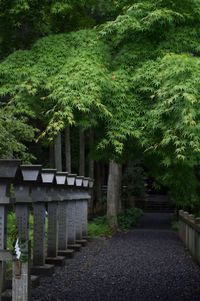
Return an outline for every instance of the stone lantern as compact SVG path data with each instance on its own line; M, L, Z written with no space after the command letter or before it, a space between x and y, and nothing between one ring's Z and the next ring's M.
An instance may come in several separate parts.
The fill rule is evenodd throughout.
M0 160L0 226L0 280L0 296L2 293L2 291L4 291L6 287L5 286L5 280L6 262L7 260L11 260L12 258L11 254L6 250L7 248L7 209L9 205L11 202L10 196L11 184L15 177L19 166L21 161L19 160Z
M63 183L63 179L64 180L62 176L57 174L56 170L48 169L44 169L41 174L42 176L42 182L46 184L47 188L48 202L48 239L47 254L46 263L48 264L63 265L65 257L63 256L59 256L58 251L58 236L59 226L58 219L59 221L58 214L59 203L62 199L60 194L59 185L62 185L56 183Z
M15 205L16 223L18 232L18 236L17 240L16 245L20 252L19 253L20 255L17 262L14 265L15 273L14 271L12 286L12 299L16 301L22 300L29 300L30 288L30 265L31 245L29 239L29 214L30 204L32 204L31 189L35 183L38 179L39 173L42 165L20 165L20 172L14 184L14 193Z
M66 182L66 178L68 174L67 172L57 172L56 175L57 190L60 197L60 200L58 208L58 229L59 227L58 234L58 254L64 256L68 254L66 254L67 246L67 205L66 201L67 197Z
M54 273L54 265L48 264L45 263L46 257L46 240L45 233L46 211L46 207L49 200L47 190L47 186L51 183L53 183L54 178L54 174L56 170L42 169L40 173L39 179L35 182L31 189L31 196L33 204L34 225L33 246L33 265L31 269L31 273L35 275L40 275L49 276Z
M70 188L70 186L74 186L75 185L76 177L78 175L74 174L69 174L68 172L67 177L67 184Z
M67 220L68 244L68 248L73 250L78 251L81 249L81 245L77 243L76 242L76 225L77 221L76 210L76 205L77 189L76 185L78 184L79 186L82 185L82 177L80 177L74 174L68 174L67 177Z
M94 180L90 178L89 179L89 188L92 189L94 185Z
M58 222L59 226L58 237L58 255L68 257L68 258L72 258L74 253L74 250L68 248L68 235L70 236L71 231L70 220L70 215L68 215L68 211L73 194L72 190L73 191L72 187L74 186L75 180L75 175L73 174L69 174L66 172L57 172L56 175L56 180L57 186L56 188L60 197L60 200L58 208ZM73 212L70 212L71 215L73 215ZM74 221L71 223L74 224Z
M88 237L87 229L88 221L88 205L91 198L91 196L89 192L90 186L92 182L92 188L93 186L93 180L85 177L83 181L82 198L83 198L82 203L82 233L83 239L87 239Z
M82 176L78 176L76 180L76 190L75 194L76 202L76 243L83 245L83 246L86 245L87 241L86 239L83 239L83 229L82 231L83 225L83 209L85 200L83 190L83 184L85 188L87 184L88 187L88 179Z

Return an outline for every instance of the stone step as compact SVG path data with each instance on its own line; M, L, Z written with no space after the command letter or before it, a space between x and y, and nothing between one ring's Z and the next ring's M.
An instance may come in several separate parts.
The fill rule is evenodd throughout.
M87 240L85 239L79 239L81 240L76 240L76 243L81 245L82 246L86 246L87 244Z
M82 246L80 244L74 243L76 244L69 244L68 247L70 249L72 249L76 251L80 251Z
M150 212L154 213L152 212L163 213L171 213L174 211L170 209L166 210L160 209L151 208L149 209L145 209L144 212Z
M59 250L58 253L59 256L64 256L66 258L73 258L74 256L75 251L72 249L69 249L65 250Z
M162 201L150 200L152 201L147 201L144 206L143 209L146 212L154 212L167 213L171 213L173 212L173 208L170 203L166 201Z
M52 265L63 266L65 263L65 257L63 256L59 256L55 257L47 257L45 261L47 265L48 264Z
M43 266L32 266L31 269L31 273L35 275L38 275L47 276L47 277L52 275L53 274L55 270L55 266L51 264L46 264Z

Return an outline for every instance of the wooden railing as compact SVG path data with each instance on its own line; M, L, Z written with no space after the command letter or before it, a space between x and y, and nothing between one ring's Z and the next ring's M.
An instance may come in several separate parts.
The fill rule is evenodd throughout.
M51 275L54 271L54 266L64 264L64 258L72 256L75 250L80 250L81 246L85 245L87 241L87 227L88 201L90 198L90 191L93 186L93 180L88 178L78 176L64 172L57 172L51 169L44 169L39 165L20 165L20 160L0 160L0 300L4 300L6 295L7 283L11 283L12 297L12 301L28 301L30 298L31 275ZM13 240L14 250L9 250L7 246L7 213L9 208L13 209L16 219L16 234ZM30 212L32 212L34 221L33 234L33 246L31 247L29 228L29 220ZM12 281L6 278L6 262L12 261ZM44 226L48 219L48 227Z
M180 210L179 213L179 219L180 223L179 230L179 235L185 246L189 251L193 258L200 264L200 218L195 218L194 215L190 214L189 213L182 210Z

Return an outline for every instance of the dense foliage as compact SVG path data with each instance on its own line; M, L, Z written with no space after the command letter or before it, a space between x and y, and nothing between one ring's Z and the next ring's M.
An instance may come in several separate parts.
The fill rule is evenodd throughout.
M15 50L29 48L37 39L51 34L55 34L77 30L84 28L88 28L111 19L114 19L121 5L115 5L112 0L66 0L41 0L43 1L35 0L1 0L0 3L0 57L4 56L9 53Z
M5 158L5 159L9 158L18 157L25 161L25 162L29 162L33 157L28 151L28 147L23 143L32 141L34 137L35 131L33 127L27 124L27 118L14 113L12 107L6 108L0 108L0 154L1 158Z
M22 28L28 22L28 26L34 34L34 39L30 38L28 47L25 42L21 48L29 47L39 36L62 31L62 34L50 35L40 39L28 50L18 50L6 58L0 65L0 95L3 101L3 110L10 111L14 106L14 114L23 118L16 121L22 126L27 118L34 120L33 124L39 124L40 138L46 137L52 138L68 125L81 125L94 128L100 132L97 150L105 157L126 160L125 149L130 143L133 150L139 148L143 153L145 164L159 183L168 186L175 202L199 204L199 176L197 171L199 166L200 142L199 128L200 114L199 100L200 54L200 0L178 0L102 1L98 2L72 1L54 1L51 6L48 1L44 1L40 10L35 9L37 1L24 1L5 3L6 9L1 17L9 27L17 41L16 27ZM84 19L82 26L77 20ZM2 42L6 39L2 34ZM16 133L11 134L18 139Z
M126 129L130 129L130 135L139 140L145 151L147 165L151 166L151 171L160 183L168 186L176 202L195 203L199 201L199 180L196 171L199 161L199 102L198 98L199 92L198 82L199 78L199 25L200 1L168 1L137 1L125 9L124 14L117 17L115 21L108 22L101 30L101 34L107 39L112 41L115 60L114 65L118 72L126 76L126 81L130 81L126 88L132 93L126 93L126 104L134 104L134 113L127 115L128 118L117 116L114 127L119 129L123 125Z

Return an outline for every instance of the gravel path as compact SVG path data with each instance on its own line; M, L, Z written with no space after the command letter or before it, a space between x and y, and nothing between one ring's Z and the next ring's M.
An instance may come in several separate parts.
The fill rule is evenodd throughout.
M145 213L137 229L124 233L119 233L109 240L99 239L89 243L87 247L83 248L81 252L77 253L74 258L66 260L66 265L61 268L57 268L53 278L41 278L41 286L34 290L32 294L32 301L65 301L133 301L196 301L200 301L200 269L193 261L189 255L185 250L176 233L170 230L169 215L152 213Z

